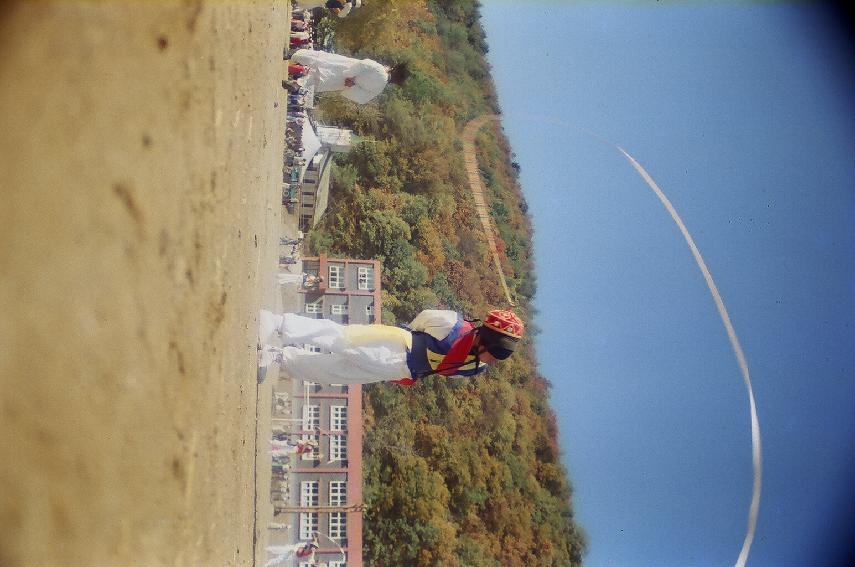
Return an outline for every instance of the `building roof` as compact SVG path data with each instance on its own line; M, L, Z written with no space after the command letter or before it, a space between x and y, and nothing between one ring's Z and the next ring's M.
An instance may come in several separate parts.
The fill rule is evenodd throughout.
M316 225L326 211L328 204L330 191L331 177L331 171L332 163L331 154L327 151L323 159L320 169L320 174L315 197L315 204L313 212L312 226Z

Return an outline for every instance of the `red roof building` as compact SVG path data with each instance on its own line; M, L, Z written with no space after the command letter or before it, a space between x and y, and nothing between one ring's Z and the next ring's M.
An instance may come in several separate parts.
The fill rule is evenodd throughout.
M275 507L281 522L291 524L288 543L307 542L317 536L320 547L316 552L315 562L327 563L328 567L362 567L362 395L360 386L325 385L302 381L299 376L294 376L290 393L291 405L290 430L300 434L301 439L319 441L316 452L293 457L287 476L289 487L287 505ZM303 271L310 276L300 288L300 313L305 316L331 319L342 323L365 324L381 320L380 261L329 258L323 256L303 259ZM295 567L311 566L307 559L293 561Z

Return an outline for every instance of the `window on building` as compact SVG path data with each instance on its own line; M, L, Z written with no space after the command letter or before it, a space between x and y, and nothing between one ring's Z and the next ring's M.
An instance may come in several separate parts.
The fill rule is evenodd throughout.
M303 405L303 412L302 426L304 431L312 431L320 427L320 405ZM313 451L302 454L302 460L317 460L319 457L319 452L317 448ZM313 440L317 442L320 437L316 434L302 434L302 441Z
M319 503L319 481L304 481L300 483L300 507L317 507ZM318 528L318 512L300 512L300 521L299 536L301 540L311 540Z
M303 430L311 430L320 427L320 405L303 405Z
M342 274L342 267L337 265L330 265L329 268L328 286L332 289L344 289L344 284Z
M300 503L301 507L315 507L319 505L319 481L303 481L301 484Z
M322 352L322 351L321 347L315 346L314 345L304 344L302 349L312 352L318 353Z
M370 304L366 306L365 310L366 318L367 316L369 322L373 322L374 312L374 304Z
M346 489L346 481L329 481L329 500L330 506L342 506L346 505L347 496Z
M338 560L334 560L336 561L332 561L328 562L328 567L347 567L346 562L344 561Z
M373 278L372 270L371 267L365 266L359 266L357 271L358 289L361 290L367 290L371 289L371 281Z
M336 315L346 315L348 312L348 306L345 304L335 304L331 306L331 314Z
M318 512L300 512L300 523L299 536L300 540L311 540L318 530Z
M330 461L342 461L347 460L347 435L330 435Z
M346 528L346 512L331 512L329 518L329 534L332 539L342 539L347 537ZM347 505L346 481L330 481L329 486L329 503L331 507L343 506Z
M330 431L347 431L347 406L331 406L330 411Z
M322 313L322 306L319 300L318 302L306 303L305 306L305 314L318 314Z
M346 512L331 512L329 516L329 534L332 539L343 539L347 537L346 528Z

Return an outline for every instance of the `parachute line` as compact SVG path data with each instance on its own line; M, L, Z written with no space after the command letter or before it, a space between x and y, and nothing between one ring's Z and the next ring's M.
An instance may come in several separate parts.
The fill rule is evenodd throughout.
M749 509L747 529L742 548L735 564L736 567L742 567L746 564L749 552L755 535L762 483L762 459L760 429L749 371L745 356L723 301L712 276L698 248L688 230L671 202L645 169L629 154L619 146L611 144L626 158L658 198L680 230L706 282L726 331L732 348L736 357L748 394L750 410L752 447L753 481L752 497Z

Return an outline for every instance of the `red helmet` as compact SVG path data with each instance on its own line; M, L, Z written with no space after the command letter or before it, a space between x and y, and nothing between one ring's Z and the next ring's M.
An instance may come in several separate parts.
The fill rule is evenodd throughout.
M484 321L483 325L500 333L516 339L520 339L524 331L524 324L516 314L509 310L497 310L489 311Z

